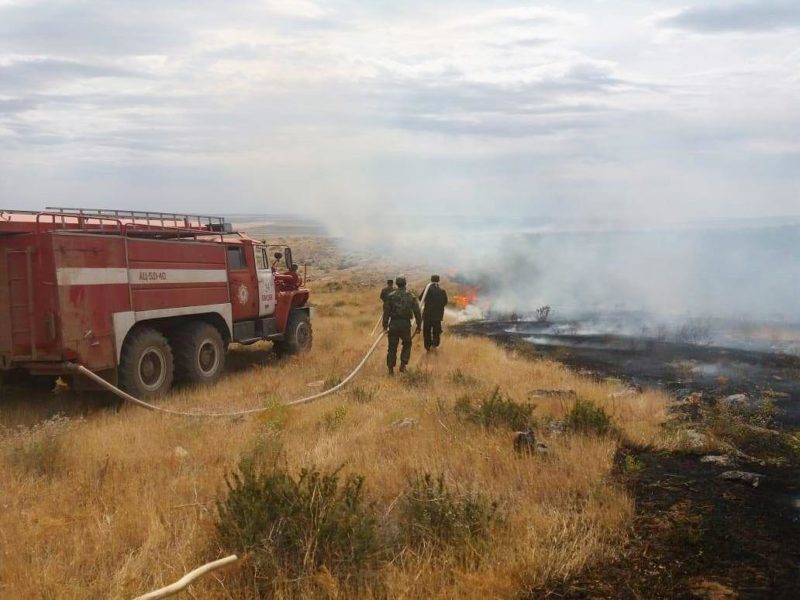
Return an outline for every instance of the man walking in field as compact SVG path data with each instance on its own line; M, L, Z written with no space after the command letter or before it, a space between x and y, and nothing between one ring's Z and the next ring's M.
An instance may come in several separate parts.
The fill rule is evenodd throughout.
M388 296L394 289L394 282L392 279L388 279L385 287L381 290L380 295L380 301L385 302Z
M426 351L439 348L442 329L442 322L444 315L444 310L448 302L447 292L439 286L440 279L439 275L431 275L431 282L427 287L427 291L420 296L421 301L424 294L424 303L422 312L423 316L423 338Z
M416 334L420 331L422 319L419 303L415 295L407 290L405 277L399 276L395 280L397 288L388 294L384 303L383 322L383 329L388 333L388 342L387 365L389 374L393 375L397 360L398 345L402 340L402 349L400 355L400 372L405 372L411 356L412 339L411 324L412 316L416 321Z

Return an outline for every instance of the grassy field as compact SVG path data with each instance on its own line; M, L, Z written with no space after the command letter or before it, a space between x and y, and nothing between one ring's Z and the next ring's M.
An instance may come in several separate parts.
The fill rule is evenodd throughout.
M314 284L315 344L310 354L278 360L266 344L230 350L228 375L211 389L179 389L162 401L166 406L187 410L270 406L270 410L254 418L205 420L165 416L130 407L92 410L85 418L50 419L34 426L19 403L0 403L0 451L0 596L4 598L129 598L176 580L189 570L228 552L217 530L217 501L226 499L226 480L244 458L266 470L279 467L294 477L306 466L363 477L363 499L379 539L381 559L369 563L370 574L355 585L332 566L316 564L270 589L275 596L447 598L517 597L527 590L547 588L596 563L613 557L630 531L633 503L613 473L615 453L622 442L655 447L673 444L662 429L668 398L653 391L613 398L619 384L582 378L557 363L532 361L484 340L445 336L442 351L428 357L416 340L410 375L387 377L382 346L350 388L314 404L288 409L281 403L337 383L361 358L378 315L377 286L318 282ZM441 539L435 543L405 543L403 518L407 526L409 485L426 473L442 478L456 503L471 499L494 511L479 544ZM601 435L572 429L561 435L547 434L550 419L564 420L576 404L571 396L533 398L536 435L548 446L549 453L519 454L513 450L513 427L484 425L454 406L480 406L495 390L524 408L532 389L574 390L577 397L603 409L612 418L610 431ZM258 598L257 559L252 553L241 563L195 583L187 598ZM47 404L49 412L78 401L65 393ZM394 431L390 424L409 416L416 425Z

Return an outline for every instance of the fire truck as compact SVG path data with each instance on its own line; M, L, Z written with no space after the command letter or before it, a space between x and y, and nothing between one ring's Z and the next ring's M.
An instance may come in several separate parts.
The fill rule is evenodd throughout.
M229 343L249 344L262 340L272 341L280 353L300 353L312 348L310 295L294 263L290 247L265 244L233 229L224 218L194 215L91 209L48 208L41 212L0 210L0 377L33 376L29 379L52 384L58 376L68 377L70 364L79 363L137 398L152 398L166 393L176 380L198 385L216 381L223 371Z

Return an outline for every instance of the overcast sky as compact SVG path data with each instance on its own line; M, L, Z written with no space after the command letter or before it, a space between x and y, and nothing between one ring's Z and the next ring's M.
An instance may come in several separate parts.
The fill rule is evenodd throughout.
M212 212L306 212L350 221L382 211L421 214L479 214L485 211L515 215L670 220L800 214L800 0L606 0L562 0L553 3L472 1L154 0L0 0L0 207L31 208L47 205L81 205Z

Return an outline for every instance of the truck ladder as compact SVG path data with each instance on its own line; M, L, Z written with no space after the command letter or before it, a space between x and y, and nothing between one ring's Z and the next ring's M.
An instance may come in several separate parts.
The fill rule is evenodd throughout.
M130 219L136 227L164 229L178 227L190 230L202 230L217 233L227 233L232 231L231 224L226 221L224 217L175 213L106 209L55 207L46 207L46 210L86 219L99 218L108 218L122 220Z

